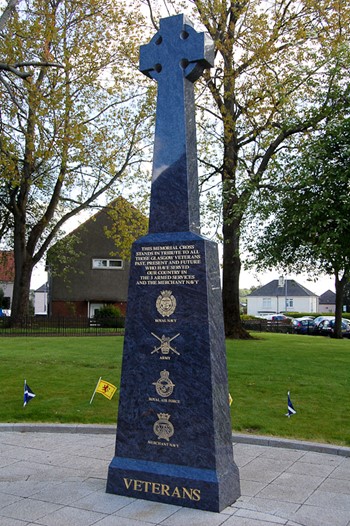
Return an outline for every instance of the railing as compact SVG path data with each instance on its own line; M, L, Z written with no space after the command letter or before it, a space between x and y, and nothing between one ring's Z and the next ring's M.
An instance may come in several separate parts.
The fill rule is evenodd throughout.
M0 337L3 336L95 336L118 335L124 334L125 319L120 317L105 318L101 319L91 318L65 317L37 317L26 317L19 320L8 317L0 317Z
M293 333L293 327L291 321L279 320L253 319L250 320L243 320L242 323L244 328L249 331L269 332L282 333Z

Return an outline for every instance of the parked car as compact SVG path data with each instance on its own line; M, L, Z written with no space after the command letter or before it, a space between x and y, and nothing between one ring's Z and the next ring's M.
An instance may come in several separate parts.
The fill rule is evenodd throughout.
M334 320L334 316L318 316L312 321L314 321L313 334L316 335L320 334L320 324L326 320Z
M335 325L335 318L331 319L326 319L320 322L318 328L319 334L325 336L334 337ZM341 332L343 337L345 337L350 338L350 327L348 321L349 320L342 320L341 325Z
M293 332L297 334L313 334L314 326L314 320L310 317L303 317L301 318L297 318L293 320Z

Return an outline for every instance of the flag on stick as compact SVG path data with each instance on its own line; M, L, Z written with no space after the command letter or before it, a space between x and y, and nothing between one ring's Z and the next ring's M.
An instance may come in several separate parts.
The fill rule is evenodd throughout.
M90 401L90 405L91 404L96 393L96 392L101 394L110 400L111 400L115 393L117 389L118 388L109 382L102 380L101 376L98 381L95 389Z
M284 415L290 417L292 415L296 414L296 410L294 408L290 398L290 393L288 390L288 411L286 415Z
M25 379L24 382L24 400L23 407L25 407L30 400L36 396L33 392L29 387Z

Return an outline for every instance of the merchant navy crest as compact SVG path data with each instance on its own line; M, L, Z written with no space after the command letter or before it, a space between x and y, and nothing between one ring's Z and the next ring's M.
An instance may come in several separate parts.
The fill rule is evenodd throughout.
M169 372L165 370L164 370L160 372L160 378L155 382L151 385L154 385L156 390L157 394L162 397L169 397L173 392L175 385L170 379L169 376Z
M158 415L157 413L158 419L153 426L153 430L159 439L163 439L167 441L173 436L174 432L174 428L172 424L169 420L170 419L170 415L165 413L159 413Z
M162 316L167 317L171 316L174 312L176 308L176 300L174 296L172 295L172 291L168 290L163 290L165 291L161 291L156 301L156 306L157 310Z

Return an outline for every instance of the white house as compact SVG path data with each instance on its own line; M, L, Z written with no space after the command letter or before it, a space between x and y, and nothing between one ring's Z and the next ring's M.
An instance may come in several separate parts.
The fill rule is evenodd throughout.
M329 290L326 291L326 292L322 294L319 298L319 312L326 313L331 313L329 314L335 313L336 301L336 295L333 291Z
M46 283L34 291L34 309L35 315L47 315L48 313L48 283Z
M300 312L305 312L314 313L318 312L318 296L295 281L281 278L272 281L256 290L247 296L247 315L260 316L277 313Z

